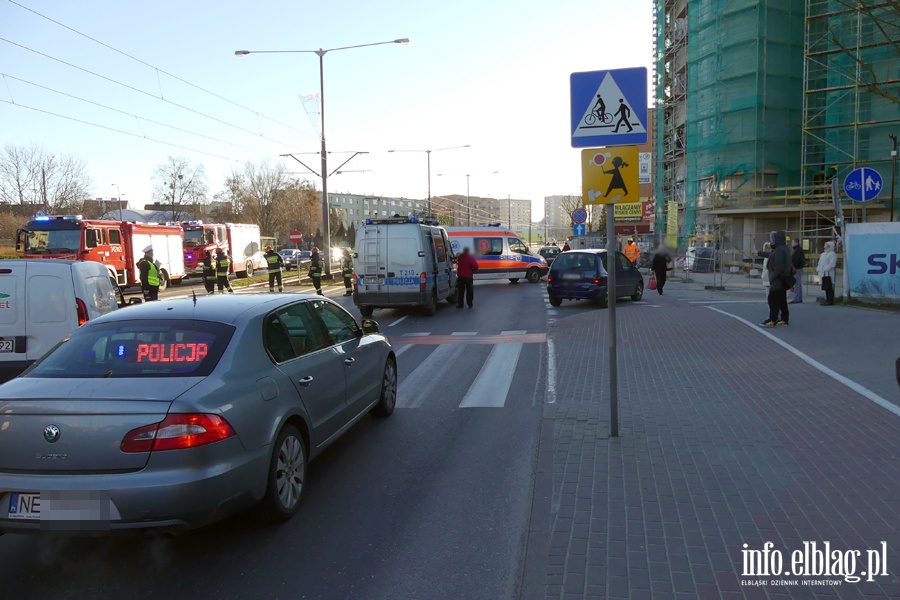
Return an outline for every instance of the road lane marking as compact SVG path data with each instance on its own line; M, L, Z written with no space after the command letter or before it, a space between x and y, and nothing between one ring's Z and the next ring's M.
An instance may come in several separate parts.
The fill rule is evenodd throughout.
M430 335L430 332L417 332L415 333L405 333L404 332L403 337L425 337Z
M488 407L503 407L512 382L515 370L523 344L499 344L495 345L479 373L460 404L459 408Z
M730 300L726 301L716 300L709 300L705 301L688 301L687 304L748 304L746 303L755 304L765 304L767 301L751 300Z
M389 324L388 327L392 327L398 324L408 318L409 315L405 315Z
M547 375L548 380L547 385L547 393L546 404L555 404L556 400L556 375L555 352L554 344L552 338L548 338L547 341L548 356Z
M398 357L412 347L412 345L401 345L399 348L394 350L395 356L396 357Z
M495 335L473 336L433 335L424 336L392 338L390 342L394 345L421 344L426 345L438 345L449 344L453 345L486 344L535 343L544 343L547 338L547 333L532 333L520 335Z
M511 330L507 331L501 331L501 335L522 335L527 334L527 330Z
M451 335L454 336L476 336L478 332L452 332Z
M900 417L900 407L892 403L865 387L831 369L767 331L747 320L714 307L706 307L712 310L721 313L745 324L784 348L808 364L866 398Z
M435 386L446 380L451 369L456 367L455 363L462 355L466 347L462 345L441 345L414 369L412 373L401 382L398 390L397 407L402 408L419 408Z

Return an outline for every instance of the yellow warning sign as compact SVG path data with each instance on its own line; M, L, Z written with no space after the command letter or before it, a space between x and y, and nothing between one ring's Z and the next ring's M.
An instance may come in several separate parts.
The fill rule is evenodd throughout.
M582 187L584 204L607 204L640 203L639 176L639 159L637 146L619 146L604 148L582 150Z

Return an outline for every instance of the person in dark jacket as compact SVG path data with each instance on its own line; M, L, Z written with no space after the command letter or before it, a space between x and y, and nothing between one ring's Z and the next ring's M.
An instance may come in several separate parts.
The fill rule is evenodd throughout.
M216 270L213 264L212 259L211 252L206 252L203 260L202 275L204 281L204 285L208 295L214 295L217 279Z
M466 247L459 256L457 260L457 278L458 300L457 308L463 308L464 298L467 302L469 308L473 308L474 290L474 275L477 271L479 267L476 259L470 254L470 250Z
M323 295L321 284L324 266L324 262L319 253L319 249L313 246L310 260L309 273L311 279L315 290L319 295Z
M274 293L276 280L278 285L278 292L283 292L283 278L282 271L284 267L284 262L283 257L270 246L266 246L266 251L264 255L267 262L267 266L269 279L269 293Z
M157 301L161 278L157 262L154 259L154 251L152 246L148 246L143 250L144 255L137 263L140 276L141 286L145 301Z
M792 246L793 249L791 257L791 263L796 272L794 275L796 282L792 289L793 291L793 297L790 304L802 303L803 287L803 270L806 265L806 259L805 254L799 239L792 239Z
M656 281L656 288L659 295L663 295L663 288L667 279L667 271L672 270L671 263L671 258L665 246L661 246L653 257L651 264L651 270L653 271Z
M791 252L786 243L786 235L784 230L771 232L770 239L773 249L767 261L767 273L770 283L770 290L768 298L769 318L760 325L767 327L773 327L777 325L789 325L789 312L787 298L787 291L791 286Z
M227 290L229 294L234 292L228 278L231 264L231 257L221 248L216 249L216 269L218 292L223 293Z

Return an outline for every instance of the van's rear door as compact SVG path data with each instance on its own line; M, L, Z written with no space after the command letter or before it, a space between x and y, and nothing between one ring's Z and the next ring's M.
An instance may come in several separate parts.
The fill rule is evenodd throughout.
M0 270L0 364L27 360L26 318L25 285L29 263L22 261L4 261Z
M387 301L387 243L386 234L387 226L383 225L372 224L363 226L357 233L357 256L354 262L355 273L358 279L358 295L360 304L374 304Z
M422 302L420 283L422 274L427 277L430 273L425 272L428 261L425 253L432 251L425 246L428 242L423 234L428 229L415 224L388 225L387 228L387 276L388 299L392 305L417 304Z
M450 284L450 273L452 266L450 259L449 252L442 234L442 230L437 228L428 228L428 234L431 239L431 249L433 257L435 283L438 300L448 297Z
M28 265L25 294L27 342L27 360L37 360L78 327L77 309L73 278L73 269L67 264L65 268L49 263L32 263Z

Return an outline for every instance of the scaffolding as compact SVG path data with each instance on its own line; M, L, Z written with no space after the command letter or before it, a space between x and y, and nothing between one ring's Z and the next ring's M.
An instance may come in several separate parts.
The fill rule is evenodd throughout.
M900 131L900 4L895 0L806 0L806 14L801 169L804 204L813 204L836 176L841 180L852 170L861 166L870 167L880 172L884 181L882 200L890 201L892 165L890 134L897 135ZM822 215L813 209L811 216L818 220Z

